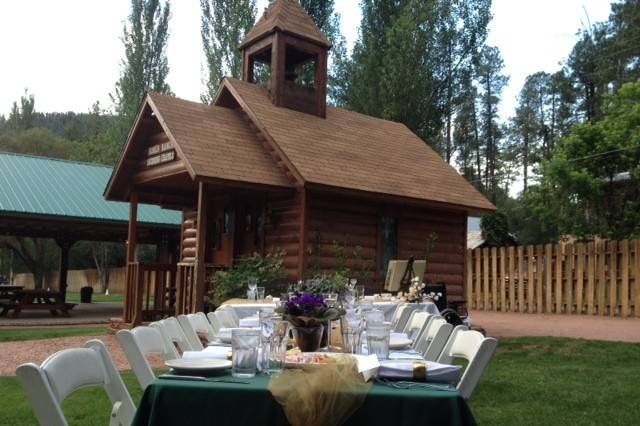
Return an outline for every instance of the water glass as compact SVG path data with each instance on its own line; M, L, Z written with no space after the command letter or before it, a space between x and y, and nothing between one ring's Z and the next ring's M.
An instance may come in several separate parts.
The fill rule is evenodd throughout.
M258 353L260 345L260 330L240 329L232 329L232 375L235 377L254 377L256 373L257 367Z
M265 287L258 287L256 288L257 300L260 301L264 301L265 295Z
M363 285L355 285L356 295L358 299L358 300L362 300L364 298L365 292L365 286Z
M289 322L279 319L278 319L274 321L274 331L271 336L269 342L267 363L263 365L263 370L266 370L266 374L272 374L280 372L284 367L287 348L289 329Z
M389 355L390 325L382 323L375 323L373 324L367 324L366 330L368 354L370 355L375 354L379 360L388 359Z
M378 324L384 323L385 319L384 312L380 310L373 309L368 311L363 312L363 314L365 321L367 325Z
M361 351L362 320L358 317L346 317L341 318L342 348L344 353L359 354Z
M252 301L256 300L256 291L252 290L247 290L247 299Z

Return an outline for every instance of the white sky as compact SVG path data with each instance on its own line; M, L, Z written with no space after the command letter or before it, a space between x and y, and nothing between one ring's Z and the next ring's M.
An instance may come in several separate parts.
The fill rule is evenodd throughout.
M130 0L0 0L0 33L2 62L0 68L0 114L7 114L13 101L18 99L26 86L36 97L36 109L43 112L58 111L87 111L97 99L105 107L110 106L109 95L119 74L119 66L123 51L121 40L122 27L129 10ZM500 48L506 64L506 71L511 77L510 83L504 92L501 113L505 119L513 112L516 96L526 76L539 70L554 71L573 46L576 32L586 20L585 9L591 22L607 19L610 7L608 0L494 0L489 43ZM202 68L203 56L200 38L200 17L199 0L173 0L172 5L173 13L168 51L170 66L169 83L177 96L197 101L202 90ZM350 45L355 41L360 20L358 0L336 0L337 11L342 15L342 29ZM268 0L258 0L259 15Z

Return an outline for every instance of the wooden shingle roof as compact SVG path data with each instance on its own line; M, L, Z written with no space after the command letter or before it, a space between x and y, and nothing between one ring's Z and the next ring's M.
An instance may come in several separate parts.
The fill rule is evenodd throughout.
M282 187L291 187L292 185L268 154L249 125L236 110L184 100L174 97L153 93L148 95L152 105L170 133L170 137L177 144L196 177L214 178Z
M261 86L227 78L222 85L235 97L243 108L249 109L258 128L264 128L305 182L337 188L341 188L429 201L464 208L471 211L486 211L496 209L487 199L460 175L433 150L403 124L371 117L343 109L328 107L326 119L289 109L274 106L266 89Z
M247 34L239 48L243 48L252 42L260 39L277 30L299 36L317 44L327 47L332 46L327 38L315 24L312 18L307 14L305 10L300 4L298 0L277 0L266 9L263 15L256 24Z

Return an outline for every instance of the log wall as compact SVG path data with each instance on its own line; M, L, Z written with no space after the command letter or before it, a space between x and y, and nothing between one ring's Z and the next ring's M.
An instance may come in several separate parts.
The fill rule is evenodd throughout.
M299 246L301 202L299 193L292 195L268 195L265 211L264 238L264 249L265 253L276 250L283 249L287 252L284 261L284 266L290 279L297 279L298 274L299 256L300 253Z
M360 246L360 260L352 260L348 266L356 273L361 270L364 261L372 266L368 277L365 281L369 291L380 291L384 285L379 257L380 247L380 216L385 215L397 217L398 259L407 259L412 256L417 259L422 259L431 233L435 232L438 238L433 249L425 277L425 282L445 282L448 287L448 294L454 298L463 296L466 248L466 213L457 213L412 207L400 207L331 196L331 197L311 193L308 204L308 224L307 253L316 250L317 256L309 256L307 264L311 268L316 260L323 271L330 271L335 268L337 260L334 240L343 246L346 256L351 258L356 246Z

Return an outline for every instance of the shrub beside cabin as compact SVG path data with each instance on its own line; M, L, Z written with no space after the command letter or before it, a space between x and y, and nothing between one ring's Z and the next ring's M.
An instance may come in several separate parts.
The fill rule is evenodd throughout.
M382 288L386 267L390 259L422 258L430 233L438 234L425 279L446 282L450 296L462 296L465 270L467 214L493 210L493 205L404 125L326 105L328 40L296 0L281 0L273 2L240 46L243 58L242 80L224 78L211 106L153 93L146 95L105 193L106 199L131 202L125 322L138 322L158 314L201 310L208 269L232 266L234 260L254 252L262 253L281 248L286 250L285 266L291 279L302 277L312 261L329 271L337 265L333 241L346 245L346 252L361 246L361 260L373 265L367 283L370 290ZM165 259L166 264L140 265L135 258L137 203L153 204L183 211L180 251L176 259ZM148 293L164 294L149 304Z

